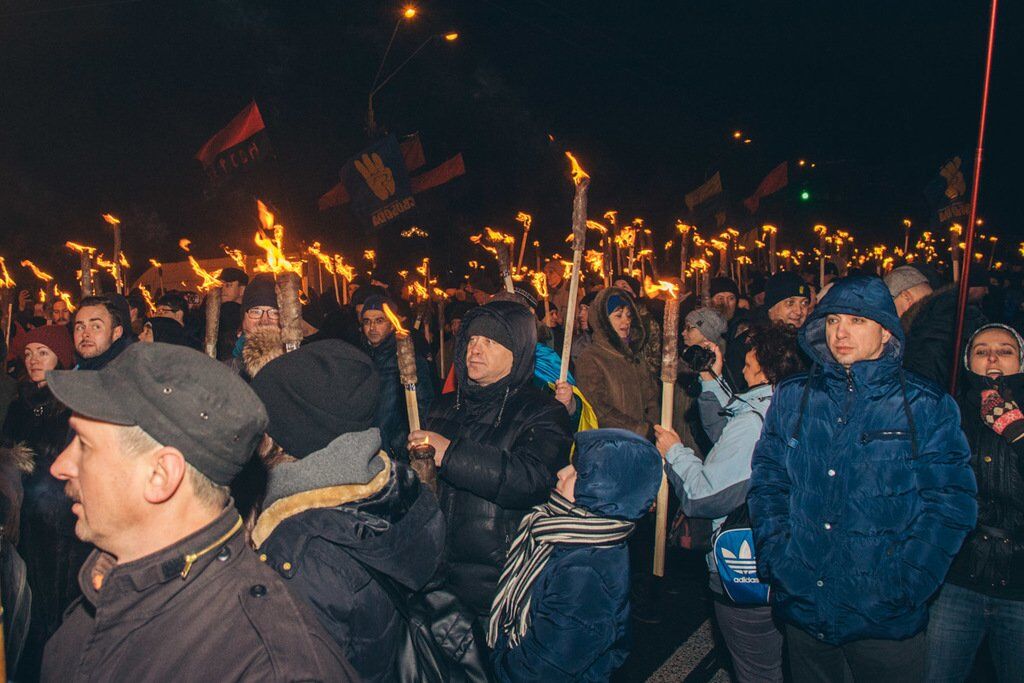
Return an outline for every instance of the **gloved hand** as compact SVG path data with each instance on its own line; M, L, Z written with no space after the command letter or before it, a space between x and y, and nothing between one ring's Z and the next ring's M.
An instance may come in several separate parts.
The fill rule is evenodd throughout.
M1024 437L1024 413L1013 400L1004 398L996 389L989 389L981 392L981 416L983 420L991 429L1011 443Z

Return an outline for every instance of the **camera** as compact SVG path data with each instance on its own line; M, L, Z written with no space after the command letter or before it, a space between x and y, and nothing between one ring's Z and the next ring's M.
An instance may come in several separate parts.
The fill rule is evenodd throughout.
M715 353L711 350L699 345L693 345L685 348L681 355L682 360L695 372L699 372L710 371L715 361Z

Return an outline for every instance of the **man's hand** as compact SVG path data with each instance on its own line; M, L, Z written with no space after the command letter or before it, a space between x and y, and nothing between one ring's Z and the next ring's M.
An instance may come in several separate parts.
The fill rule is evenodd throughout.
M566 407L567 410L571 415L575 409L574 395L572 389L572 385L565 381L555 381L555 398Z
M700 373L702 379L708 381L713 381L716 376L721 376L724 364L722 352L719 346L710 341L706 341L701 344L705 348L712 351L716 357L711 367L713 374L706 372Z
M1024 415L1016 402L1011 399L1004 398L997 390L989 389L981 392L981 417L987 426L1011 443L1024 437Z
M679 435L671 429L664 428L659 425L655 424L654 429L656 437L656 448L664 459L672 446L681 442Z
M409 433L407 443L407 449L410 449L427 441L435 450L435 455L434 460L436 467L440 468L447 450L450 445L450 440L435 432L420 430L416 430Z

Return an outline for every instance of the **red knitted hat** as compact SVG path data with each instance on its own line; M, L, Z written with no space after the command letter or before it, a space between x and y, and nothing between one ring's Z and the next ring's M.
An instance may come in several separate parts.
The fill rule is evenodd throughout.
M46 346L57 356L61 368L70 369L74 366L73 343L70 333L65 325L45 325L17 335L12 343L12 353L19 359L23 359L26 346L30 343L38 343Z

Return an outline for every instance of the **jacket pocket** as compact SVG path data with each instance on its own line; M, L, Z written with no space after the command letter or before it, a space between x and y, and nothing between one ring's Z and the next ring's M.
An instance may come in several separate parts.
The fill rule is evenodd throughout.
M910 432L906 430L890 429L888 430L874 430L862 432L858 441L864 455L865 459L874 461L895 460L909 460L912 456L912 448Z

